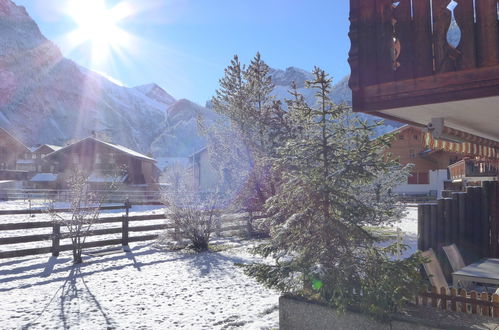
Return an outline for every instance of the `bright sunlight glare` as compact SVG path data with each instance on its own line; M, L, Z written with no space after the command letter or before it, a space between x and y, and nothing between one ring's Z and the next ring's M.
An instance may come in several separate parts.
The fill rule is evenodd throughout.
M92 60L102 62L109 58L113 50L118 51L123 48L129 47L130 37L127 32L120 28L118 25L121 20L133 14L133 10L126 2L122 2L110 9L107 8L105 0L69 0L66 12L75 22L79 26L76 30L70 33L70 38L73 45L80 45L89 41L91 45Z

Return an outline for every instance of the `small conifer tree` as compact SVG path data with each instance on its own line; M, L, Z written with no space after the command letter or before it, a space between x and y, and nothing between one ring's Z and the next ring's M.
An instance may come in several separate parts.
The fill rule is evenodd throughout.
M313 72L314 80L306 84L315 90L316 101L314 105L307 104L299 93L293 91L294 99L288 102L290 134L272 159L272 169L280 173L280 185L275 195L269 198L266 205L268 214L272 215L269 222L271 238L256 249L257 254L274 259L274 263L263 263L244 266L247 273L267 285L281 290L317 298L341 309L354 304L378 316L397 310L406 299L412 298L419 288L419 277L417 266L421 260L417 255L405 260L393 260L394 245L381 247L380 243L383 238L372 227L388 225L401 218L403 211L390 191L392 187L405 179L408 173L397 163L384 156L382 151L391 143L388 136L374 137L375 130L380 123L370 124L353 115L348 107L334 105L330 98L331 80L323 70L315 68Z

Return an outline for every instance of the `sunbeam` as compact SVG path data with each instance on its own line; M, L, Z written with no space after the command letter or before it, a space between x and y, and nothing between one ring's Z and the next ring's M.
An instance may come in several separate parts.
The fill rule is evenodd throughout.
M134 9L126 2L121 2L112 8L107 8L105 0L73 0L68 2L65 12L71 17L78 26L76 30L71 31L66 37L67 42L71 48L75 48L85 43L90 43L92 62L97 63L101 63L108 60L113 52L131 47L131 35L120 27L119 24L122 20L134 14Z

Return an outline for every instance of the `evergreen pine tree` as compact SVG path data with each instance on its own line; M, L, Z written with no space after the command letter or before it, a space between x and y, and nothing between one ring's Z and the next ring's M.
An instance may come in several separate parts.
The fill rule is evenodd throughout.
M391 224L402 216L402 209L390 193L390 189L407 177L407 170L401 168L396 162L386 159L381 151L389 145L389 138L385 136L374 138L375 129L380 123L370 124L353 115L347 107L334 105L330 98L331 81L323 70L315 68L313 72L314 79L306 85L316 90L316 104L312 106L306 104L298 93L294 93L295 99L287 104L293 133L277 151L272 163L274 171L279 172L281 180L278 192L267 201L267 212L272 215L269 222L271 239L257 248L256 252L266 257L274 258L275 264L255 264L246 266L246 272L269 286L285 291L315 296L338 307L356 305L377 314L396 310L405 298L411 298L418 286L417 263L421 261L417 256L399 262L391 259L395 246L382 247L378 244L384 237L369 228Z

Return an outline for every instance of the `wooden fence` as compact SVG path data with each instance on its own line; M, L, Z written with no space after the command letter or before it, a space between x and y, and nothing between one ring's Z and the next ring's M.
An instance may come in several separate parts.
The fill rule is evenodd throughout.
M461 289L452 288L448 289L443 287L439 290L435 287L432 287L432 289L422 293L416 298L416 304L426 306L430 306L444 310L450 311L461 312L471 314L477 314L485 316L499 317L499 295L495 294L489 294L485 292L479 293L475 291L468 291Z
M443 198L434 203L419 204L418 209L418 249L425 250L432 248L440 257L442 253L441 247L454 243L458 246L466 261L470 263L484 257L490 257L495 258L499 257L499 234L498 230L499 226L499 186L498 182L484 182L482 187L468 187L466 192L455 192L451 194L451 198Z
M130 204L125 203L124 205L114 206L105 206L100 208L100 210L117 210L121 209L125 210L125 215L115 216L100 218L92 222L92 228L86 236L89 237L116 234L121 234L121 238L110 239L88 242L84 243L84 248L99 247L114 245L127 245L131 242L137 242L158 239L158 233L135 236L130 236L131 233L138 233L171 229L177 233L181 233L180 229L175 227L175 223L164 223L168 218L167 214L160 214L129 216L129 212ZM6 231L35 229L44 228L51 228L53 233L27 235L11 237L6 237L0 238L0 246L13 244L51 241L51 245L43 247L5 251L0 251L0 259L42 254L50 253L54 256L58 256L61 251L68 251L73 249L71 244L60 245L61 239L70 238L70 233L61 233L61 224L53 221L37 221L30 222L0 223L0 232ZM248 223L250 217L240 217L242 224L225 226L221 219L216 222L214 231L217 236L221 236L224 232L235 231L247 233L249 228ZM47 210L41 210L22 210L0 211L0 215L9 215L34 214L47 213ZM114 223L120 223L121 227L97 229L92 229L100 224L111 224ZM158 221L163 221L163 223L156 224L140 225L140 222L153 220ZM232 215L224 215L225 222L231 224L235 221L226 219ZM55 212L72 212L68 209L56 209ZM129 225L138 223L138 225L131 226Z

